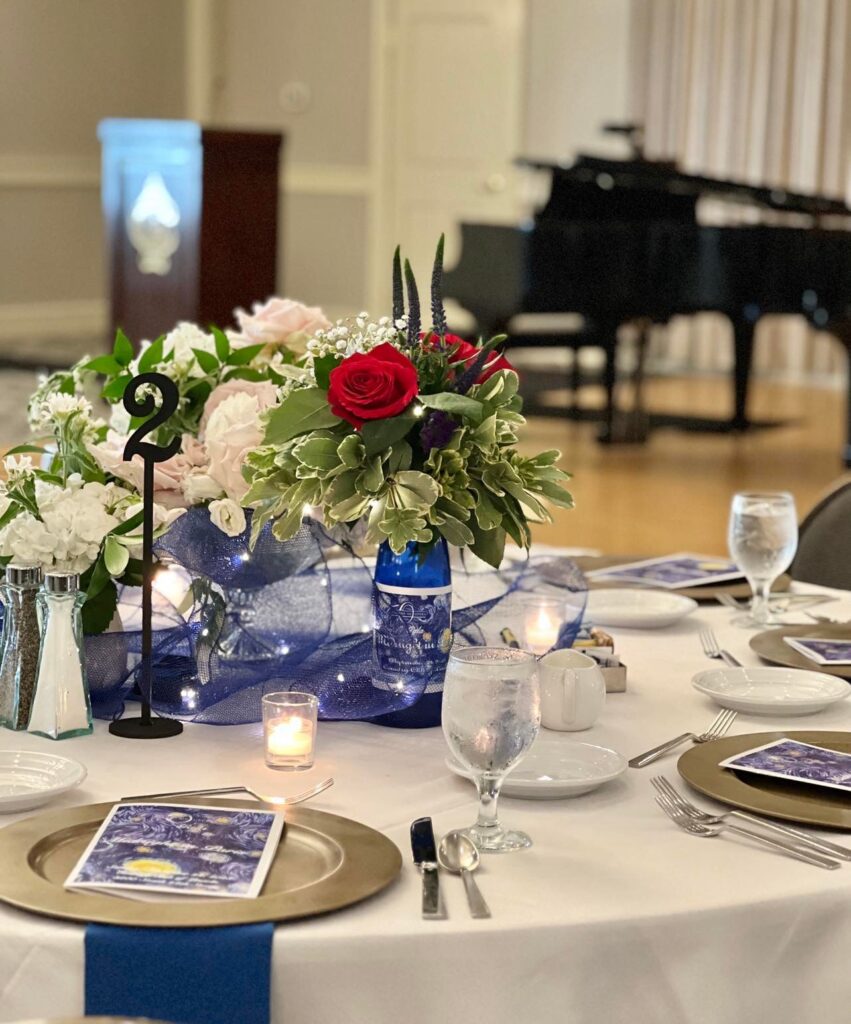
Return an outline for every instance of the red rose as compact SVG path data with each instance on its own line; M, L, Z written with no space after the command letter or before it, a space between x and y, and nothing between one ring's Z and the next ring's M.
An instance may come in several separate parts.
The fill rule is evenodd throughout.
M450 364L463 363L465 370L477 357L481 349L452 333L447 333L444 337L443 345L448 349L455 348L449 357ZM480 384L484 382L495 373L501 370L514 370L514 368L505 357L496 352L491 352L487 359L481 372L475 383ZM440 345L440 340L437 335L430 333L427 340L434 346ZM426 338L422 334L420 338Z
M400 413L411 403L418 392L418 381L416 369L411 361L389 343L383 343L367 354L356 353L343 360L329 375L328 400L333 413L358 428L367 420L390 418Z

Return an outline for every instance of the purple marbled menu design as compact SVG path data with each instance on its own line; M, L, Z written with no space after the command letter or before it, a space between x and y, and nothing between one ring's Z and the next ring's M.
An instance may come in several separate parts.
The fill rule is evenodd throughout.
M823 748L791 739L781 739L741 753L720 762L720 767L803 783L836 789L851 793L851 755Z
M278 845L284 824L283 816L274 812L169 804L143 804L123 803L113 808L64 884L69 888L128 889L184 895L255 898L259 894Z
M734 562L727 559L683 553L598 569L587 573L588 578L611 581L635 582L670 589L714 583L719 583L742 578L742 573Z
M794 637L784 637L785 642L795 650L816 663L822 665L851 665L851 641L820 638Z

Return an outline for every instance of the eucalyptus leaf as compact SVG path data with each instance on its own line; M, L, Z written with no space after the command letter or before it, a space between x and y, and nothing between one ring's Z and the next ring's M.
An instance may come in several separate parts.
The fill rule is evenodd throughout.
M506 533L504 529L498 528L487 530L477 529L474 524L472 530L474 538L470 547L473 553L488 564L497 569L499 568L503 558L506 539Z
M412 410L408 410L397 416L386 419L366 421L361 428L360 433L365 449L365 454L369 456L382 452L407 435L418 420Z
M481 402L475 398L450 392L443 392L433 395L419 395L419 402L426 407L440 410L454 415L458 415L470 420L476 424L480 422L484 413L484 408Z
M281 445L299 435L317 429L331 427L339 423L339 418L332 413L329 405L326 392L319 388L307 388L293 391L281 404L269 413L263 444Z

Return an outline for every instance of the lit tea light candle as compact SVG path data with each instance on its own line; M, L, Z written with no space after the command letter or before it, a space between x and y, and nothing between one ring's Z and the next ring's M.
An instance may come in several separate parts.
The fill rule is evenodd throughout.
M264 726L265 759L267 766L278 769L305 770L313 766L318 709L318 700L314 695L292 691L275 693L264 696L262 701Z
M291 718L270 723L267 750L273 755L303 756L312 752L314 735L312 722L302 719L299 715Z
M564 610L561 602L557 599L545 598L531 598L526 602L525 613L524 630L525 648L540 656L550 650L557 641L564 618Z

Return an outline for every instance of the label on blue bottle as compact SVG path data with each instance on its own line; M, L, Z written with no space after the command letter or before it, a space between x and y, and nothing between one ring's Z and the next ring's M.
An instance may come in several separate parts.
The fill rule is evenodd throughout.
M375 623L374 638L376 658L382 669L405 676L439 676L437 683L442 683L443 671L452 642L451 619L452 586L429 588L410 588L375 582Z

